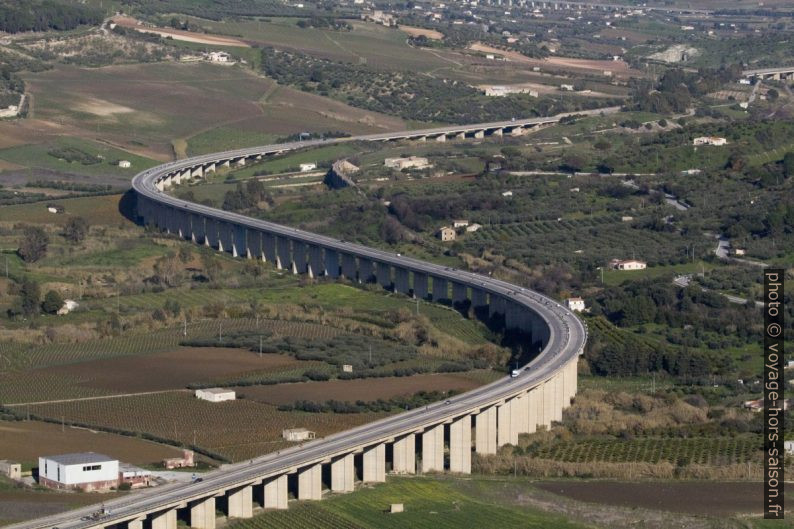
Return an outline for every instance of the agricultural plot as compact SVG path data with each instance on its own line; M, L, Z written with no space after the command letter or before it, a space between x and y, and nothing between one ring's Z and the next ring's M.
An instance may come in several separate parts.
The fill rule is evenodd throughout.
M191 393L161 393L159 394L43 405L33 405L29 407L31 415L65 422L142 435L147 434L158 438L194 446L231 461L239 461L276 450L286 445L281 438L281 431L286 428L306 427L322 436L370 422L384 415L369 413L342 415L279 411L273 406L246 400L211 403L197 399Z
M534 457L558 461L582 463L603 462L617 463L640 462L657 463L665 461L675 464L695 464L717 466L738 463L759 463L761 453L758 438L753 436L739 437L689 438L647 438L628 440L603 439L581 440L574 442L563 442L542 448L533 453Z
M429 50L413 48L407 44L405 34L396 29L370 23L351 21L352 31L337 31L313 28L300 28L296 26L297 19L289 18L272 18L267 21L253 20L231 20L213 21L201 19L194 19L198 24L212 32L240 35L246 40L264 45L290 49L332 60L366 64L372 67L415 71L422 72L452 65Z
M132 464L143 465L158 462L164 458L178 456L179 452L176 448L132 437L69 427L63 427L59 424L48 423L36 421L0 421L0 452L6 458L21 462L25 468L35 467L39 456L46 454L92 451L106 454Z
M121 223L130 223L119 211L120 195L107 195L103 196L62 199L54 199L46 202L59 205L65 209L63 214L51 214L44 203L3 206L0 210L0 222L65 225L71 216L81 216L89 220L92 225L110 225L117 226Z
M35 170L51 171L64 174L79 174L94 177L102 177L101 184L112 183L117 187L128 184L129 180L138 172L158 164L156 160L98 142L86 139L59 136L48 142L16 146L0 150L0 160ZM117 164L121 160L128 160L132 165L128 168L122 168Z
M249 520L233 522L229 529L284 529L321 527L363 529L416 528L420 529L471 528L484 528L488 527L534 529L546 528L567 529L583 527L558 515L539 511L519 503L493 502L463 485L451 480L436 480L425 478L390 478L387 483L369 488L363 488L352 494L334 496L322 502L303 502L291 505L289 511L270 511ZM398 514L389 514L388 510L391 503L404 503L405 512ZM497 483L477 482L490 491L499 487Z
M386 400L399 396L409 396L420 391L451 391L464 392L479 386L480 382L461 374L425 374L408 377L390 378L379 378L376 383L369 379L347 380L336 380L287 384L277 386L258 386L235 388L249 399L274 405L289 404L299 400L307 400L317 402L324 402L328 400L335 400L345 402L368 401L380 399Z

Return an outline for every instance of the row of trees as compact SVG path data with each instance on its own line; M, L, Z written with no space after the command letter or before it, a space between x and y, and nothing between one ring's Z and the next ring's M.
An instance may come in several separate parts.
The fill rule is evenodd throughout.
M5 0L0 6L0 31L14 33L27 31L70 30L82 25L97 25L104 19L104 12L98 8L55 0Z

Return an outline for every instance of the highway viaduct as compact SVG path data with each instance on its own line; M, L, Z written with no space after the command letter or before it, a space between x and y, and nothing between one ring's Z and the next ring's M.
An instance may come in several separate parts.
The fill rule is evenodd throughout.
M176 529L178 519L197 529L215 529L217 509L230 518L251 518L257 509L287 509L290 496L298 500L321 500L326 489L333 493L353 492L355 482L373 483L385 481L387 473L408 474L435 472L471 473L472 453L494 454L500 446L517 443L519 434L530 433L559 420L577 391L577 362L588 336L582 322L562 305L533 291L486 276L450 268L177 199L165 191L224 166L238 166L291 150L347 141L433 140L521 134L529 129L557 122L560 116L292 143L215 153L172 162L141 172L132 179L140 221L180 238L243 258L261 260L294 273L376 283L393 292L468 309L519 337L537 353L516 378L507 377L455 397L240 464L229 465L205 475L199 483L160 486L104 503L109 512L98 518L88 516L97 509L96 505L11 526L15 529Z
M789 66L787 67L775 67L747 70L742 72L743 77L750 79L756 78L754 79L764 80L768 79L773 80L789 80L794 79L794 66Z

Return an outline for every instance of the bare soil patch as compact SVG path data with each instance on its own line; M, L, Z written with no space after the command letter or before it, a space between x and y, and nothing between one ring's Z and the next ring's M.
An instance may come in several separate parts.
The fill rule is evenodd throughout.
M102 500L108 500L119 496L119 494L103 494L99 496L95 493L72 493L23 490L14 490L10 491L0 491L0 525L28 520L59 513L73 508L96 503Z
M445 36L440 32L435 30L410 26L400 25L398 29L402 31L413 37L424 36L429 39L436 40L442 40Z
M169 28L150 27L143 25L135 18L119 16L113 18L112 21L121 26L133 29L140 32L155 34L165 37L170 37L176 40L206 44L245 47L251 47L247 43L241 40L229 37L209 34L205 34Z
M546 491L580 501L622 506L633 508L644 508L690 514L724 516L739 513L761 513L763 489L762 483L736 482L604 482L599 481L579 482L561 482L542 482L537 485Z
M169 352L112 358L49 368L39 370L41 374L66 376L81 381L80 385L94 388L110 390L117 393L142 392L184 388L191 383L236 376L256 372L270 371L302 364L290 356L275 354L265 354L261 356L242 349L214 347L180 347Z
M105 454L125 462L141 465L156 462L168 457L174 457L180 453L178 449L131 437L68 427L62 429L60 425L34 421L20 421L14 422L0 421L0 453L4 458L25 463L36 464L39 456L51 454L92 451Z
M411 395L420 391L467 391L481 384L462 375L450 374L429 374L407 377L393 377L372 379L339 380L273 385L275 386L256 386L235 388L248 399L276 405L291 403L300 400L323 402L327 400L334 400L355 402L359 400L368 401L393 398L399 396Z
M596 72L600 74L605 70L610 71L614 74L632 75L641 73L630 69L628 63L622 60L615 61L603 60L593 60L553 56L542 59L535 59L527 57L515 51L507 51L481 43L475 43L469 46L470 50L502 56L510 61L522 63L533 66L558 68L564 70L569 70L580 71L585 70L591 73Z

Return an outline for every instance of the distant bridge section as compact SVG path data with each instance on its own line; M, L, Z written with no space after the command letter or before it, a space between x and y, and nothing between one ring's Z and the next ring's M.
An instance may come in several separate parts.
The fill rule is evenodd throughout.
M789 80L794 79L794 66L790 66L786 67L775 67L747 70L743 71L742 74L745 78L760 80Z

